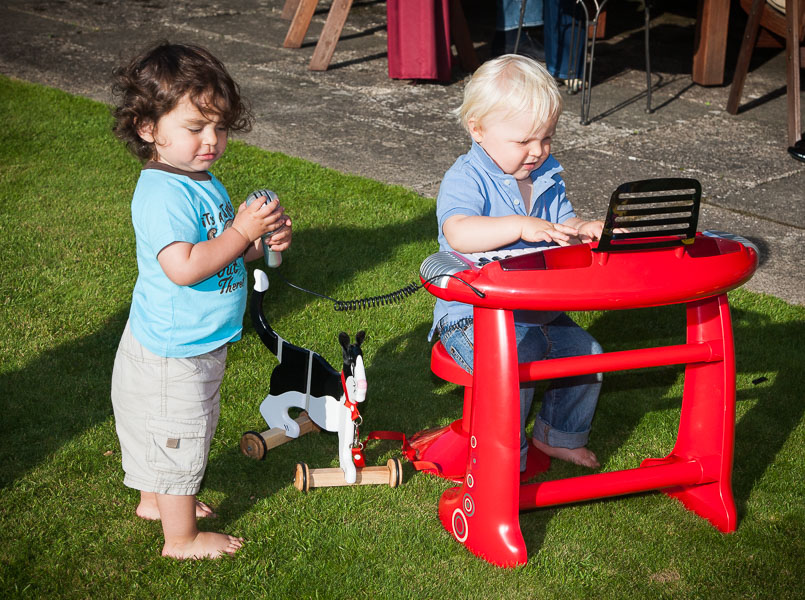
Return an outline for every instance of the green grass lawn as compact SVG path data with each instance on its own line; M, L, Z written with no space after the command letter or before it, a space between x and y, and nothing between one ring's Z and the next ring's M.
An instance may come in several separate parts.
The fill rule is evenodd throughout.
M501 570L474 557L443 530L436 517L438 499L450 483L405 467L405 482L397 490L383 486L319 489L304 496L291 485L296 461L319 467L337 465L335 434L313 433L270 451L264 461L249 460L238 449L242 432L266 428L258 410L276 359L262 346L247 319L243 340L231 346L222 392L222 412L200 498L218 509L219 519L199 525L246 537L246 546L232 559L179 562L161 557L161 525L133 517L138 493L124 487L109 392L115 349L127 317L136 268L129 204L140 166L111 135L108 106L0 77L0 357L0 597L151 598L805 598L805 488L803 372L804 308L740 290L730 293L737 353L737 418L734 489L739 516L737 532L725 535L659 492L527 512L520 519L529 554L527 566ZM276 190L294 221L294 245L284 256L283 275L294 283L342 300L382 294L416 281L420 260L437 249L433 199L235 142L214 169L237 205L252 189L264 186ZM368 331L364 349L369 382L363 430L390 429L410 433L454 420L461 415L461 390L430 375L428 334L434 298L422 290L401 304L351 313L336 313L329 302L292 290L273 276L265 305L269 320L285 339L317 351L338 366L338 331ZM607 374L589 442L607 470L637 467L642 458L666 456L674 444L682 391L681 367ZM684 308L676 307L575 315L609 351L684 342ZM367 451L368 464L382 464L400 453L395 442L372 442ZM549 479L586 474L582 468L554 463Z

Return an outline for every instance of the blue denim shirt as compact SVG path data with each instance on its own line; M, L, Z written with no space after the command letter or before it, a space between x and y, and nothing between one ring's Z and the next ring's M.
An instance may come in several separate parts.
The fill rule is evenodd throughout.
M561 223L576 215L565 193L565 184L560 174L563 169L553 155L549 155L543 164L530 174L533 184L531 210L527 215L516 179L502 170L477 143L473 142L469 152L459 157L443 178L437 199L436 213L438 225L438 239L440 251L454 251L443 234L443 224L450 217L457 215L502 217L516 214L536 217L555 223ZM462 303L437 299L432 327L428 337L430 341L441 319L446 316L446 323L452 324L463 318L472 317L472 306ZM548 323L558 316L559 312L515 311L515 321L525 323ZM508 249L549 246L544 242L527 242L520 240L499 249Z

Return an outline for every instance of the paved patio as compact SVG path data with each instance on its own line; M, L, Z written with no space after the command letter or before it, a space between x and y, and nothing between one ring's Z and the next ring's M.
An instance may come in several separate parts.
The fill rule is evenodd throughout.
M161 39L205 45L224 61L250 99L258 121L246 140L262 148L297 156L335 169L406 187L434 198L443 173L468 146L468 138L448 113L460 103L466 73L456 70L450 83L421 83L387 78L386 5L380 0L355 1L328 71L311 73L307 67L330 3L320 3L302 49L282 48L288 22L280 18L284 0L171 1L167 0L5 0L0 7L0 73L106 102L110 101L109 84L112 68L148 43ZM733 4L725 86L700 87L690 77L696 3L657 2L652 25L653 113L645 113L641 3L622 0L611 4L607 36L598 46L589 126L579 125L580 96L567 96L553 151L564 167L570 197L581 216L602 218L610 194L621 182L652 177L688 176L700 179L705 194L699 229L723 229L752 239L762 250L761 266L746 288L805 305L802 252L805 205L805 165L786 154L785 54L779 51L757 51L742 97L743 110L735 117L724 111L745 17ZM491 37L489 10L466 5L468 19L478 55L485 59Z

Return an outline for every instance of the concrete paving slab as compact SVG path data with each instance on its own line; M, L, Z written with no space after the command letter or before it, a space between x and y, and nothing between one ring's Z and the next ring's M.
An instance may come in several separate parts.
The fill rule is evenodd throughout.
M663 126L661 138L655 130L639 132L607 143L607 149L621 156L632 157L642 161L658 163L680 171L698 174L709 181L702 181L707 197L723 199L770 180L797 176L802 170L794 160L781 160L779 139L768 128L750 120L736 121L723 111L713 111L698 116L694 114Z

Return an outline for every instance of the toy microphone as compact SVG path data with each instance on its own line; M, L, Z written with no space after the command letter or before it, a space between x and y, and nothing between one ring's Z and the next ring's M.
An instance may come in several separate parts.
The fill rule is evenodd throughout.
M283 224L281 228L265 234L261 237L263 245L264 257L266 265L271 268L275 268L281 265L282 259L281 252L274 251L270 249L269 245L272 235L282 230L286 226ZM247 198L246 203L247 207L256 199L264 196L267 197L267 203L278 198L273 191L265 189L254 190Z

